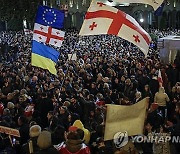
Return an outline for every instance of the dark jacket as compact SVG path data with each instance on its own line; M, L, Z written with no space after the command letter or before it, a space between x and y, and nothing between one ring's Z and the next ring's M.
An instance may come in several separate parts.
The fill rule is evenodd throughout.
M55 148L52 146L46 149L41 149L37 152L34 154L59 154L59 153L56 148Z
M35 153L36 152L40 149L39 148L37 145L37 137L34 137L32 138L26 143L22 146L21 150L21 154L29 154L29 149L30 151L29 146L29 142L32 141L33 152Z
M174 130L172 132L172 137L175 136L176 137L180 137L180 114L177 119L177 124L174 126ZM180 152L180 143L179 142L177 143L173 143L175 147L177 153L179 154Z
M19 130L21 138L20 136L20 144L22 145L26 143L29 139L29 128L28 124L23 124L20 128Z

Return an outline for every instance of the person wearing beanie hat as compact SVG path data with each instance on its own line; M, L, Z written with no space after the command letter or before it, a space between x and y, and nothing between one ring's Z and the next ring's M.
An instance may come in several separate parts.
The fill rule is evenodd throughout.
M8 110L9 109L13 109L14 108L14 104L12 102L8 102L7 105Z
M9 102L7 103L7 107L10 111L10 114L13 115L14 115L15 111L14 107L16 106L11 102Z
M39 136L37 140L37 144L40 149L37 153L38 154L58 154L60 153L56 150L57 149L53 147L51 139L51 133L48 131L42 131Z
M34 153L38 151L39 149L39 147L37 145L37 139L41 132L41 127L38 125L34 125L30 127L29 132L30 140L22 146L21 153L21 154L25 154Z
M83 130L78 128L74 126L70 126L68 130L68 132L65 137L66 137L66 142L63 142L59 144L54 146L59 152L59 154L90 154L90 150L88 146L85 146L87 145L83 143L84 132Z

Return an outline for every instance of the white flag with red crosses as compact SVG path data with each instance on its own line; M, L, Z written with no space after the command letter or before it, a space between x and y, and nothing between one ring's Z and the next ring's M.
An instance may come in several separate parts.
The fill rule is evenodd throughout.
M150 41L151 43L151 38L147 32L142 28L134 18L127 14L117 9L107 5L101 2L93 1L90 6L87 12L82 26L79 35L91 35L110 34L115 35L120 37L132 43L140 48L145 55L146 57L148 52Z
M61 47L62 43L64 39L65 32L61 31L62 30L55 29L49 26L45 26L40 24L35 23L34 27L33 36L33 40L37 41L37 42L49 44L57 47Z

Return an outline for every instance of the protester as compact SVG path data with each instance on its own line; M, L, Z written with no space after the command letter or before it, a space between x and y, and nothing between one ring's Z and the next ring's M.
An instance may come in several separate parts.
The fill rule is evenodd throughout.
M147 117L147 121L152 127L152 131L158 130L168 120L175 124L176 120L174 110L180 99L179 68L178 63L165 65L159 60L159 54L158 50L151 48L146 59L138 48L126 41L118 37L111 35L87 36L80 37L77 30L73 29L66 30L65 38L61 47L56 49L61 53L57 65L57 76L52 75L46 70L31 66L31 45L32 35L24 35L22 31L16 32L0 32L0 120L8 127L19 129L21 137L16 139L16 144L20 143L19 147L27 143L32 137L29 132L29 125L33 123L40 126L43 131L45 129L49 131L41 134L37 145L40 147L39 153L51 151L57 152L52 145L59 145L60 149L67 151L78 151L82 149L88 153L108 151L114 152L112 142L107 142L103 141L106 110L105 104L129 105L134 104L146 97L150 97L149 112ZM71 132L67 139L64 134L73 123L77 120L81 121L83 127L89 131L90 136L86 136L88 141L83 143L84 136L82 129ZM165 82L166 93L158 92L159 86L157 78L159 68L163 71ZM178 30L170 31L161 31L154 29L150 29L158 38L166 36L173 33L178 33ZM67 53L74 53L78 56L76 61L72 60L67 61L68 57ZM72 140L76 140L75 149L72 149ZM156 103L160 106L156 108L151 108L151 105ZM9 147L17 152L16 146ZM165 119L165 109L167 109L166 121L161 119ZM48 145L44 145L44 140L48 140ZM175 134L179 136L175 128ZM4 145L3 149L8 148ZM152 145L149 151L152 151ZM159 91L163 91L162 87Z

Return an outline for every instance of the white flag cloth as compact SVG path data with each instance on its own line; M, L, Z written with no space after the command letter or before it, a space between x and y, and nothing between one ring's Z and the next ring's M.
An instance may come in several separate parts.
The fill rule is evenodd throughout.
M158 78L159 86L162 87L163 85L163 81L161 73L161 70L159 68L158 73Z
M116 35L132 43L140 48L145 55L146 57L148 52L150 41L151 43L151 38L147 32L142 28L134 18L127 14L117 9L107 5L101 2L93 1L90 6L87 12L82 26L79 35L94 35L107 34L111 34Z
M148 105L148 98L144 98L144 99L137 103L133 105L128 106L122 105L110 105L112 104L107 105L107 109L105 127L105 131L104 140L109 140L113 139L114 135L119 132L127 132L128 134L128 136L138 135L143 134L143 131L146 114L146 109Z
M62 43L64 39L65 32L61 31L62 30L55 29L49 26L45 26L40 24L35 23L34 27L33 40L37 41L38 42L49 44L57 47L61 47Z
M112 3L116 3L117 5L117 3L121 4L126 3L139 3L151 5L154 9L154 10L158 9L161 4L162 4L164 0L111 0ZM108 1L106 0L100 0L105 3L106 2Z

